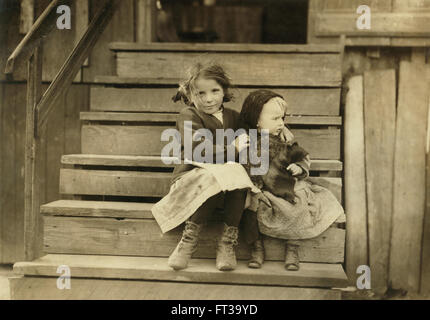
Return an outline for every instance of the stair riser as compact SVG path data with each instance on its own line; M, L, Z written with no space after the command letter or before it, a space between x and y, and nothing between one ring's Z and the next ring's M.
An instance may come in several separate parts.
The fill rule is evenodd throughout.
M130 300L236 300L240 299L249 300L338 300L342 297L340 291L325 289L303 288L268 286L235 285L215 284L181 283L173 282L145 281L110 280L102 279L89 279L71 278L71 288L67 290L57 290L57 283L58 277L23 277L10 279L10 283L12 300ZM167 316L170 311L165 311Z
M98 111L141 112L178 112L184 107L184 103L173 103L171 99L174 94L176 94L177 88L126 88L104 87L91 87L91 110ZM314 88L304 89L298 89L272 88L272 90L282 95L288 103L288 113L295 115L315 115L338 116L339 112L340 88L330 88L318 89ZM225 105L240 112L244 100L249 93L258 88L239 88L232 91L236 99Z
M101 195L137 197L162 197L168 193L170 189L171 179L171 173L149 172L125 171L84 170L74 169L60 169L60 194L91 195ZM312 181L329 189L336 197L342 203L341 191L342 187L342 182L341 178L311 177Z
M112 218L94 218L72 217L44 216L44 250L48 253L88 254L121 255L167 257L172 253L182 234L182 226L164 234L162 234L158 225L155 220L145 219L128 219L120 220ZM300 256L302 262L343 263L344 257L345 229L330 228L317 238L304 240L300 248ZM200 238L198 248L194 258L215 258L216 239L221 235L222 223L215 223L206 227ZM283 261L285 256L285 242L279 239L265 238L266 260ZM241 240L236 251L239 259L250 259L250 247Z
M278 53L212 53L204 56L205 58L220 61L236 85L305 86L340 86L341 72L339 67L341 63L339 53L334 54ZM163 78L180 78L184 76L186 67L194 65L202 53L188 52L117 52L117 74L121 77L139 77L148 78L152 77Z
M151 126L99 125L83 125L81 137L82 147L82 153L87 154L114 155L131 155L135 156L154 155L160 155L163 147L170 142L165 142L161 141L161 135L164 130L174 127L172 126ZM313 129L292 129L295 138L305 150L309 152L312 158L338 160L340 159L340 152L341 134L340 129L334 128L317 128Z

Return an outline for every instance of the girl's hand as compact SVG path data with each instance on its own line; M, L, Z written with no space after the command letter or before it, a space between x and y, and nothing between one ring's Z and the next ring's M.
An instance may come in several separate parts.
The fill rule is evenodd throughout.
M280 137L282 141L284 141L288 143L292 142L294 140L294 136L288 128L284 126L284 127L281 133L280 132Z
M245 148L249 147L250 142L249 141L249 137L245 132L237 137L236 138L234 142L235 143L235 147L238 153L239 153Z
M289 170L293 176L301 175L303 173L303 169L299 166L293 163L294 164L290 164L287 168L288 172Z

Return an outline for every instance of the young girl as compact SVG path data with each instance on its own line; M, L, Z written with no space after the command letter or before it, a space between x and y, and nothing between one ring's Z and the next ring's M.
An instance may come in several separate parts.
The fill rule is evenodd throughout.
M299 239L306 239L313 238L321 234L335 222L345 222L345 216L342 207L332 193L328 190L304 180L309 175L310 159L307 152L291 141L285 142L280 138L280 134L285 128L284 118L287 105L282 96L268 90L258 90L250 93L244 101L240 116L247 128L261 130L266 129L269 134L269 170L264 176L250 176L256 186L262 190L266 201L261 201L254 215L258 221L258 227L261 233L276 238L286 239L286 251L285 266L287 270L299 270L299 259L298 250L300 243ZM252 258L248 266L252 268L260 268L264 260L264 247L260 236L255 232L257 238L253 245ZM249 172L250 165L246 165ZM257 222L251 225L257 226Z
M224 107L224 103L231 100L232 94L228 91L232 84L222 67L214 63L203 64L198 63L190 71L187 80L181 83L177 95L173 98L174 102L181 100L189 106L180 111L177 121L177 129L180 133L182 158L181 163L174 168L172 183L169 193L161 200L153 206L152 212L162 231L166 232L176 227L185 221L185 227L181 240L169 258L168 265L176 270L186 268L191 257L197 247L198 237L203 225L208 222L209 218L217 207L222 207L224 211L224 227L221 237L218 242L216 254L216 265L219 270L233 270L236 266L234 247L237 243L238 235L238 226L244 210L246 197L248 190L255 189L246 172L240 164L216 164L217 157L221 152L226 160L227 150L224 141L211 141L213 159L209 168L196 162L191 162L184 163L185 149L185 144L191 145L193 151L202 141L194 141L197 130L204 129L209 130L215 140L217 129L237 129L239 125L239 116L238 112ZM186 141L186 130L192 130L192 141ZM234 146L236 150L236 158L239 151L238 144L239 139L236 138ZM228 187L221 187L219 182L226 180ZM187 127L187 122L191 124L191 128ZM246 143L241 146L246 147Z

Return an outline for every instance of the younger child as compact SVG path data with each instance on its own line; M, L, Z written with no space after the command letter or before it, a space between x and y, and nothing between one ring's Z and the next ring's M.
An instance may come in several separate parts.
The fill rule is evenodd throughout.
M216 136L216 129L237 129L239 125L239 113L235 111L224 107L224 103L230 101L232 97L230 92L231 82L222 67L214 63L203 64L197 63L191 70L187 80L181 83L178 92L174 98L175 102L182 99L187 106L180 113L177 119L177 129L181 135L181 151L182 155L181 164L176 166L173 173L172 183L169 193L153 207L152 212L163 232L171 230L185 221L185 227L181 240L169 258L168 265L176 270L186 268L191 257L197 247L198 237L203 225L207 222L217 207L222 207L224 211L224 227L221 237L218 241L216 255L216 266L221 271L232 270L236 267L236 260L234 248L237 244L238 234L238 227L244 209L247 191L255 187L240 164L216 164L217 154L222 153L227 160L227 148L222 141L211 141L213 158L212 165L216 166L216 170L208 170L196 163L184 163L184 143L192 144L192 151L202 142L193 140L198 129L206 129L210 131L214 140ZM228 190L220 189L219 179L228 179L239 171L245 179L234 179L229 185ZM184 121L191 121L192 139L185 141L187 128ZM236 155L240 151L238 147L238 137L235 141ZM218 171L218 176L212 172Z
M292 141L286 142L281 139L280 135L285 129L285 113L287 105L282 96L268 90L258 90L250 93L244 101L240 116L246 128L261 130L266 129L269 134L269 169L266 175L260 176L249 176L254 184L263 191L265 198L258 207L256 216L260 232L271 237L286 239L286 251L285 266L287 270L299 270L299 259L298 250L300 242L296 240L313 238L325 231L334 221L343 222L345 217L342 207L330 191L320 186L314 185L304 180L309 175L310 161L308 153ZM260 235L254 243L252 257L248 266L252 268L260 268L264 260L264 248ZM247 224L257 226L256 222ZM248 173L251 165L247 165Z

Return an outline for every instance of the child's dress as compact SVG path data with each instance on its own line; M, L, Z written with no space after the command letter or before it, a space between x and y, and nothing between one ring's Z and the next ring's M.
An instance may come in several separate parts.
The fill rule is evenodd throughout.
M264 182L264 176L261 177L257 176L251 178L256 186L262 190L265 197L270 203L270 205L264 201L259 201L259 206L254 210L257 214L259 230L263 234L276 238L294 240L315 238L326 230L335 222L345 222L345 216L343 208L332 193L327 189L304 179L308 174L308 168L303 164L305 159L301 161L297 162L304 171L304 174L300 176L294 187L295 197L296 204L294 204L265 190ZM279 144L283 142L278 137L270 136L269 145L269 162L271 166L279 155ZM253 196L261 199L260 195L256 194Z
M261 192L253 184L242 165L237 163L214 164L208 164L194 162L190 164L181 164L176 166L173 174L172 183L169 193L153 206L152 213L163 233L164 233L178 226L192 216L199 207L209 198L219 193L239 189L249 189L248 202L252 191L256 193ZM230 128L236 130L238 126L238 115L236 111L227 108L223 109L223 122L219 121L215 116L209 115L202 112L193 107L189 107L182 110L178 117L177 124L177 128L181 134L182 142L182 154L184 150L183 137L184 139L184 121L192 121L192 127L193 133L197 130L203 128L210 130L214 138L216 137L216 129L226 129ZM194 140L192 150L199 142ZM214 145L214 163L215 163L215 142Z

